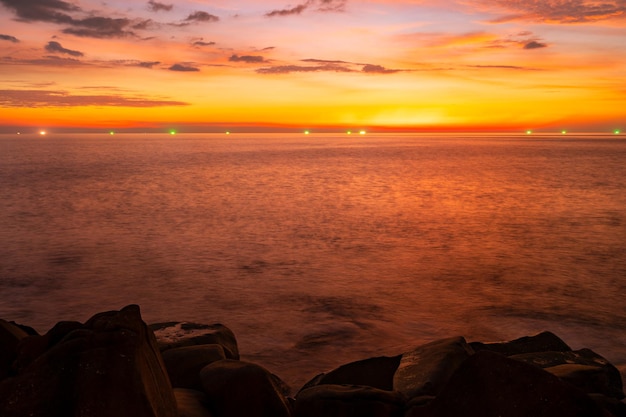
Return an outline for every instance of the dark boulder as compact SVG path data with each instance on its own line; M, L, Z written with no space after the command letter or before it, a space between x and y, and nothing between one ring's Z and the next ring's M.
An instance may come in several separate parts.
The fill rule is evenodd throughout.
M393 388L403 394L409 399L419 396L430 395L436 396L463 361L474 353L463 337L453 337L426 344L402 355L401 360L393 380Z
M208 397L202 392L190 389L178 388L174 388L174 394L176 399L178 410L178 417L212 417L212 415L208 409Z
M200 373L203 389L207 395L211 412L218 417L290 417L290 404L282 393L282 384L277 377L259 365L235 360L226 359L211 363L203 368Z
M221 324L214 324L210 325L184 322L169 322L165 323L159 323L150 325L150 329L154 332L158 342L159 349L163 352L170 349L189 346L217 344L221 345L224 349L227 358L232 359L239 359L239 352L237 342L234 333L227 327Z
M22 329L14 324L1 319L0 320L0 381L12 373L13 365L18 353L18 345L20 341L28 337L28 334Z
M585 393L551 374L535 366L488 351L480 351L468 358L459 368L439 395L427 406L413 407L406 413L406 417L535 417L599 417L606 416L603 410Z
M48 348L40 355L24 366L15 377L6 379L0 383L0 415L4 417L22 417L32 415L39 417L59 417L78 416L101 417L175 417L177 413L175 399L156 344L154 336L141 319L139 307L132 305L121 310L97 314L79 328L72 324L72 330L50 334L40 337L38 344L43 346L46 341ZM59 333L66 333L62 338Z
M330 385L326 384L312 387L302 390L296 397L294 413L294 417L401 417L404 412L405 398L400 392L383 390L365 386L347 385Z
M533 336L525 336L511 341L505 342L491 343L473 342L469 343L474 351L486 350L507 356L537 352L554 351L564 352L572 349L561 339L550 331L545 331Z
M336 385L357 385L368 386L384 390L393 390L393 381L394 375L400 363L401 355L391 357L376 357L349 363L341 366L329 372L318 375L303 386L304 389L317 385L329 384Z
M182 388L201 389L200 372L203 367L211 363L218 360L226 359L223 347L214 343L213 345L205 345L189 346L167 350L162 353L163 360L173 387Z
M551 351L511 356L511 358L523 361L545 369L549 372L589 393L598 393L618 399L624 398L621 375L618 369L607 360L590 349L582 349L575 351L557 352Z

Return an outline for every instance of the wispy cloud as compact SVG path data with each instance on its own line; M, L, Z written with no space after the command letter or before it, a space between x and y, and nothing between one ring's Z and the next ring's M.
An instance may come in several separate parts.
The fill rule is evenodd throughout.
M257 69L256 72L260 74L282 74L299 73L322 72L355 72L351 69L341 65L329 64L312 66L289 65L285 65L266 67Z
M65 48L58 42L54 41L50 41L45 47L45 50L52 53L58 53L65 54L76 57L81 57L85 55L82 52Z
M400 71L401 70L389 69L388 69L380 65L367 64L362 67L362 72L372 74L390 74L395 73Z
M216 42L211 41L207 42L200 39L201 40L194 41L191 45L203 47L207 46L211 46L216 45Z
M62 32L82 37L105 38L136 36L133 32L127 29L133 22L130 18L114 18L99 16L93 13L86 13L87 17L75 16L75 14L85 14L81 8L73 4L60 0L0 0L0 4L15 12L17 20L24 22L48 22L67 26Z
M157 99L139 96L111 95L74 95L62 90L38 90L0 90L0 107L7 107L17 108L26 107L59 107L92 106L127 107L151 107L174 106L184 106L190 104L185 102L169 100Z
M220 20L218 16L213 15L203 11L198 11L191 13L185 20L185 22L216 22Z
M0 40L3 40L15 43L18 43L19 41L16 37L8 35L0 34Z
M152 12L166 11L170 11L174 8L173 4L166 4L158 2L153 0L149 0L148 5L149 10L154 11Z
M626 2L622 0L604 0L600 1L588 0L533 0L521 2L516 0L482 0L482 4L497 12L501 15L491 21L495 23L501 23L519 20L526 20L550 23L582 23L613 19L626 19Z
M546 48L548 45L544 43L536 41L531 41L527 43L526 43L523 48L526 49L535 49Z
M168 68L170 71L187 72L196 72L200 71L199 68L190 65L182 64L177 63Z
M266 62L263 56L249 55L241 55L243 56L236 55L232 55L229 59L230 62L234 62L255 63L261 63Z
M320 12L340 12L344 11L347 0L308 0L305 2L295 6L282 9L276 9L269 12L265 13L265 17L280 17L285 16L298 15L302 13L306 10L312 10Z

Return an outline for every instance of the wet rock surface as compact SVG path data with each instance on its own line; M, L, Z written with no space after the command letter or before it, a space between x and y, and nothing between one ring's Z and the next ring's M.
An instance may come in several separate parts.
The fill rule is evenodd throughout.
M0 320L0 417L42 417L316 417L520 417L524 416L577 417L626 417L622 380L619 370L599 354L589 349L573 350L555 334L546 332L505 342L467 341L460 336L434 341L403 353L390 352L391 356L367 358L321 372L302 387L289 387L277 376L258 364L239 360L239 350L234 333L224 325L181 322L162 323L149 326L142 320L139 307L133 304L120 310L96 314L86 322L62 321L42 335L23 325Z

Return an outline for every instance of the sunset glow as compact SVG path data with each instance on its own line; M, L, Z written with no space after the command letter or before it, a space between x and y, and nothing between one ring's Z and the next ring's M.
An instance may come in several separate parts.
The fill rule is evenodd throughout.
M526 3L501 0L392 1L308 0L292 3L283 1L121 0L0 0L0 130L8 132L29 128L35 133L42 127L100 129L105 132L129 129L160 129L164 132L211 131L288 128L335 129L340 132L383 129L392 130L527 130L563 132L590 131L618 132L626 123L626 42L626 8L622 1L547 1Z

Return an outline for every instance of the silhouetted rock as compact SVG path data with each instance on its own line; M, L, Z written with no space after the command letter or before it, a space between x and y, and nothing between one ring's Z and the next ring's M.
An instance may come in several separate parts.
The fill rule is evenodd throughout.
M301 389L305 389L317 385L327 384L342 385L357 385L368 386L384 390L393 390L393 381L394 375L400 363L401 355L391 357L375 357L346 364L326 373L320 374L305 384Z
M480 351L468 358L459 368L442 391L429 405L422 407L413 407L406 413L406 417L451 417L455 416L474 417L598 417L604 416L603 410L585 393L551 374L535 366L488 351Z
M571 351L571 348L561 339L550 331L545 331L536 335L523 337L507 342L491 343L473 342L469 343L474 351L486 350L507 356L537 352L554 351L560 352Z
M405 400L404 396L399 392L382 390L366 386L346 385L333 385L325 384L311 387L303 390L297 395L295 403L294 417L399 417L403 415Z
M290 417L289 403L281 392L282 388L277 381L277 377L258 365L234 360L226 359L211 363L203 368L200 373L203 389L208 397L211 412L218 417Z
M22 417L26 416L51 417L83 416L96 417L175 417L177 413L175 399L153 335L141 319L139 307L132 305L121 310L97 314L82 327L68 326L67 331L54 330L45 337L31 336L42 344L48 342L48 349L22 368L17 376L6 379L0 383L0 415L4 417Z
M184 388L201 389L200 372L203 367L217 360L226 359L223 347L221 345L213 344L211 345L205 345L189 346L167 350L162 353L163 360L173 387Z
M179 417L213 417L208 408L208 397L202 392L190 389L178 388L174 388L174 393L176 400L178 409Z
M511 358L523 361L538 366L589 393L600 393L607 396L619 399L624 398L624 394L620 372L611 363L601 356L589 349L582 349L577 351L557 352L538 352L530 354L510 356Z
M1 319L0 320L0 380L1 380L10 375L13 367L13 363L17 357L18 345L22 340L29 336L24 330L14 324Z
M473 351L463 337L454 337L433 342L419 347L409 352L403 354L400 363L393 380L393 388L403 394L409 399L417 396L430 395L437 395L451 376L462 362L472 355Z
M159 349L163 352L170 349L198 345L220 344L223 348L227 358L232 359L239 359L239 353L236 339L234 333L227 327L221 324L214 324L210 325L184 322L169 322L165 323L159 323L150 325L150 329L153 330L158 342Z

